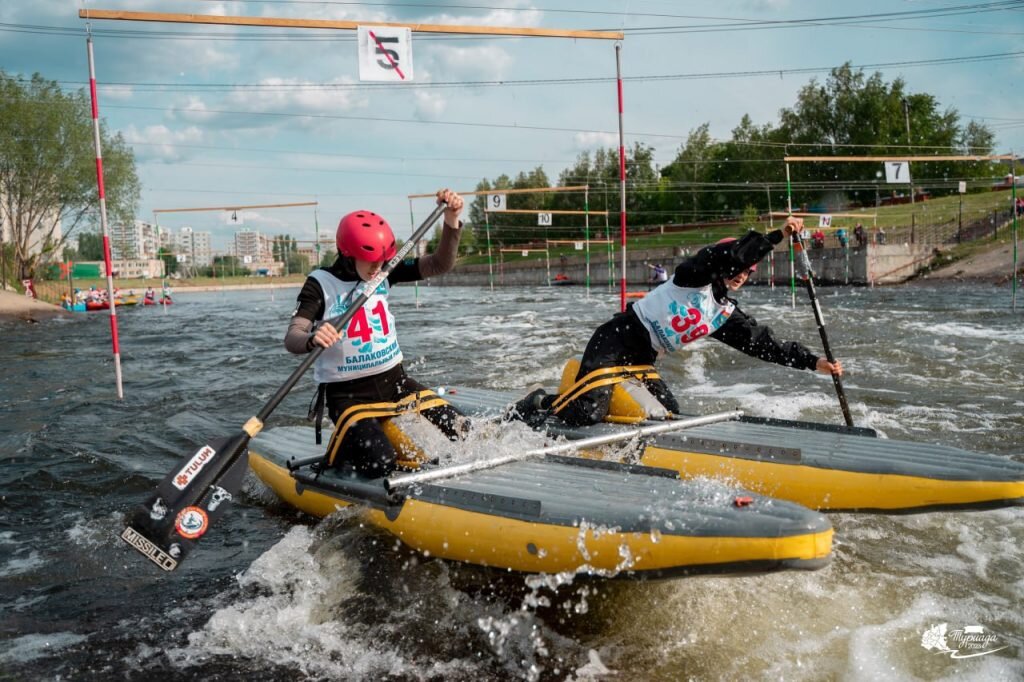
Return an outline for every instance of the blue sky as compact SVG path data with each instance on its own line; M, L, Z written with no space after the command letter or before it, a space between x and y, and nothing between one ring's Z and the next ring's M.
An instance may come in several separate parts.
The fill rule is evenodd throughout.
M614 78L615 59L612 41L413 35L416 83L410 87L358 87L355 33L97 21L93 25L101 115L133 144L143 187L139 218L152 219L152 209L318 201L321 230L330 233L343 213L365 207L387 216L401 237L412 231L407 195L445 187L470 191L481 178L544 166L552 180L584 150L618 145L615 82L421 88L426 83ZM726 138L745 112L758 124L777 121L778 109L792 105L799 87L845 61L860 65L971 57L1024 51L1024 3L971 0L866 0L859 2L777 0L693 1L645 0L482 0L367 2L148 0L4 0L0 5L0 66L10 73L39 73L74 89L88 79L82 7L168 12L455 24L626 29L621 60L625 77L764 71L783 73L625 82L625 143L642 142L655 146L659 165L670 161L690 130L707 121L714 137ZM996 130L998 151L1024 150L1024 54L994 60L880 67L887 81L903 76L912 92L929 92L967 119L981 120ZM245 226L310 240L314 233L312 208L246 211ZM220 213L161 214L161 226L189 225L214 233L214 248L223 248L234 230ZM414 202L416 220L429 213L429 201ZM821 72L792 74L785 71L817 67ZM898 12L915 13L896 17L864 16ZM795 24L743 25L767 20Z

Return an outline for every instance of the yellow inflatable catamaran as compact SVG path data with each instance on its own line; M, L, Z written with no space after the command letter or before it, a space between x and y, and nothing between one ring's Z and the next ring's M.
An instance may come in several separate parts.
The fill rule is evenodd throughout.
M684 481L672 470L553 455L528 458L439 480L396 488L384 479L365 479L345 470L294 465L323 454L323 446L315 445L312 428L284 427L261 432L249 445L250 468L286 503L318 518L353 504L362 505L366 520L426 555L515 571L551 573L569 572L610 577L659 578L696 573L742 573L821 568L829 561L833 530L827 518L800 505L771 499L711 481Z
M936 509L983 508L1024 504L1024 463L1005 457L973 452L953 447L880 438L870 429L746 416L658 436L645 444L639 463L675 471L685 478L708 477L720 478L765 495L795 502L817 510L849 510L895 512L916 512ZM622 380L621 374L653 374L654 368L625 368L607 373L615 385L611 407L611 422L628 423L643 422L657 407L635 379ZM515 400L517 396L500 392L456 387L445 390L448 401L469 415L497 414ZM550 433L581 439L623 427L610 423L573 428L552 417L543 425ZM571 395L579 360L572 360L565 368L559 394Z

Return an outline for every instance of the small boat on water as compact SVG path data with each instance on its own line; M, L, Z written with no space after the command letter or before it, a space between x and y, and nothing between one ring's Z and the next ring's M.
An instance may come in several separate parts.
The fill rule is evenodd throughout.
M85 310L90 311L109 310L108 302L104 301L92 300L90 299L85 301Z
M290 471L289 463L323 455L324 447L315 444L312 427L280 427L261 432L249 445L249 466L285 503L319 518L355 503L365 506L365 521L390 533L409 546L428 555L490 567L533 573L575 572L608 577L659 578L696 573L754 573L790 569L817 569L827 564L831 555L832 526L825 516L795 504L774 500L713 481L683 481L672 471L584 458L546 455L512 462L398 490L390 489L385 479L367 479L351 471L303 466Z
M1024 504L1024 462L990 454L978 453L954 447L881 438L871 429L745 416L735 420L703 425L675 433L660 434L645 445L638 461L643 465L677 471L683 478L706 477L721 478L761 494L792 501L816 510L850 510L899 513L961 508L986 508ZM492 390L450 387L444 389L445 399L470 416L496 415L522 396ZM570 427L551 416L542 427L550 434L576 439L626 428L620 424L603 423L585 427Z

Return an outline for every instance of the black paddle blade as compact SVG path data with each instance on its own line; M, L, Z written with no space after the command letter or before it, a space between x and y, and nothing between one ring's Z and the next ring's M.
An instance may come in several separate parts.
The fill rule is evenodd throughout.
M233 437L213 439L183 460L161 482L154 493L143 503L129 513L127 526L120 536L123 540L166 571L172 571L182 562L198 541L224 512L227 505L241 488L248 465L248 433L241 432Z

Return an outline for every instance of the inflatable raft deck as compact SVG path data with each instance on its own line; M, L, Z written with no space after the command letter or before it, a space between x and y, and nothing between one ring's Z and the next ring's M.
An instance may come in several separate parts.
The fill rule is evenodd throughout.
M319 518L354 503L365 504L367 521L399 537L405 544L430 556L531 573L574 572L612 577L657 578L696 573L744 573L794 569L817 569L829 563L833 530L827 518L796 504L766 498L710 481L681 481L675 471L578 458L549 456L515 462L443 480L440 484L419 484L400 494L387 492L383 479L365 479L328 470L318 475L305 466L292 474L286 462L322 454L324 447L315 445L312 427L282 427L260 433L250 444L250 468L286 503Z
M644 465L674 470L684 477L720 477L767 496L785 499L818 510L876 511L905 513L939 509L984 508L1024 504L1024 463L1004 457L946 446L879 438L869 429L743 416L738 420L705 425L683 431L660 435L647 444L639 462ZM467 414L495 416L521 396L484 389L445 387L445 399ZM623 428L612 423L573 428L551 417L544 426L548 432L575 440Z

